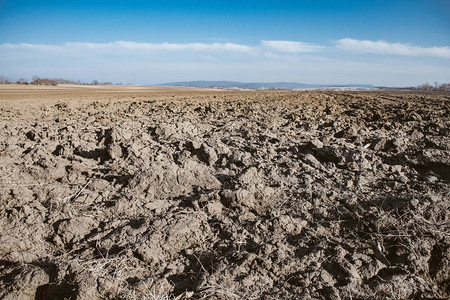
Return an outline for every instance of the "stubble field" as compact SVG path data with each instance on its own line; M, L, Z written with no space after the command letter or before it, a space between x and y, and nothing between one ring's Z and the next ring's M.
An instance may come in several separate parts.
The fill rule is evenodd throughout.
M235 92L212 90L135 87L22 87L0 86L0 299L349 299L448 299L450 291L450 93L378 92Z

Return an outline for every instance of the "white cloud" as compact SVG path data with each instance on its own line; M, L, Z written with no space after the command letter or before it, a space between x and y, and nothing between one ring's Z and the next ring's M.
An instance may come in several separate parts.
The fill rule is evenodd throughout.
M287 41L275 40L267 41L269 40L265 40L261 41L262 45L273 49L274 50L283 52L296 53L301 53L314 52L322 50L324 50L326 47L315 45L308 43L293 41Z
M49 45L41 44L21 43L14 44L10 43L3 43L5 44L0 44L0 49L2 49L9 50L7 49L16 50L22 50L20 49L27 50L42 50L46 51L47 50L52 50L59 49L62 47L59 45Z
M272 51L278 52L301 53L313 52L325 49L325 47L302 42L292 41L268 41L262 40L261 45L251 46L243 44L229 43L144 43L129 41L118 41L106 43L74 42L70 42L60 45L33 44L27 43L9 44L11 43L0 44L0 49L31 50L78 50L82 49L91 50L128 50L151 51L179 51L183 50L204 51L217 51L240 52L248 53L261 51L268 47Z
M358 40L347 38L337 40L336 47L343 50L348 51L363 53L381 54L388 55L395 55L418 56L426 56L446 58L450 58L450 47L445 46L441 47L424 47L414 46L409 44L399 43L390 43L382 41Z
M272 58L283 58L283 55L292 55L317 52L332 48L303 42L293 41L271 40L262 40L259 45L250 45L231 43L145 43L130 41L118 41L106 43L70 42L59 45L20 43L15 44L9 43L0 44L0 50L9 51L19 50L26 51L61 51L66 52L82 50L87 53L95 53L108 50L125 54L130 52L137 51L140 53L166 53L166 51L177 52L189 51L193 53L204 53L224 52L237 54L242 53L261 57ZM335 48L350 52L386 55L423 56L446 58L450 58L450 47L446 46L438 47L423 47L400 43L390 43L383 41L357 40L355 39L346 38L336 41Z
M69 50L74 49L96 49L103 50L101 49L116 50L174 50L172 51L183 50L210 51L250 52L254 51L252 47L245 45L230 43L183 43L141 43L130 41L114 41L116 42L104 43L74 42L69 42L62 45L49 45L24 43L14 44L6 43L0 45L0 49L46 50L57 49Z

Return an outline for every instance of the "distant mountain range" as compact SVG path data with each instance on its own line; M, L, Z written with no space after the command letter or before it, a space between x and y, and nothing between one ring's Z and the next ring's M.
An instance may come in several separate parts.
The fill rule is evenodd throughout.
M180 82L172 82L168 83L158 84L156 85L173 86L202 87L234 88L258 90L259 89L286 89L291 90L296 89L300 89L338 87L367 88L372 88L375 86L368 84L308 84L292 82L276 82L272 83L264 82L250 82L250 83L235 81L182 81Z

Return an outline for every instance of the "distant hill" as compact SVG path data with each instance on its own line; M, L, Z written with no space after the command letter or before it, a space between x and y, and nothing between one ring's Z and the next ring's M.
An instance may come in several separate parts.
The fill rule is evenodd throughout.
M374 85L366 84L308 84L292 82L276 82L272 83L262 82L252 82L248 83L236 81L182 81L180 82L174 82L159 84L157 85L176 86L201 87L210 87L229 88L250 89L254 90L263 89L286 89L290 90L297 89L319 88L334 87L343 87L366 88L370 88Z

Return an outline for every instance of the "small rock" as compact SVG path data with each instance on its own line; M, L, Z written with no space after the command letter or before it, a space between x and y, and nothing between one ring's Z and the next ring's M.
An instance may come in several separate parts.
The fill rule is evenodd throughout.
M222 204L219 202L215 201L211 201L206 205L206 209L209 214L212 215L220 215L222 212Z
M370 145L370 149L374 150L375 151L385 151L389 150L392 146L392 142L386 138L380 138L376 140Z
M334 137L339 138L349 138L353 137L357 135L357 130L356 128L352 126L337 132L338 133L335 133Z
M97 119L93 116L89 116L86 120L86 123L89 124L95 121Z
M187 142L187 146L188 148L197 150L201 148L202 144L202 142L198 137L194 137L191 141Z
M425 177L427 183L435 183L439 180L438 179L436 176L432 175L427 175L426 178Z
M252 207L253 202L251 198L252 198L252 196L250 192L248 190L244 189L240 189L235 192L237 202L244 205L248 207Z
M32 130L30 131L29 131L25 134L28 139L32 141L35 141L36 139L36 132Z
M110 145L107 150L108 153L112 160L113 159L117 159L121 157L122 155L122 150L121 146L115 143L111 145Z
M405 150L407 146L407 140L405 138L399 137L398 138L394 138L391 142L393 147L394 146L396 150L396 151L400 152Z
M413 141L417 141L422 139L424 137L423 133L417 130L414 130L410 135L410 139Z
M311 166L318 168L321 168L322 166L322 165L319 160L318 160L311 154L306 154L304 158L304 162Z
M224 206L229 207L235 201L236 197L235 193L232 190L228 189L227 189L220 192L221 201Z
M31 206L25 205L23 207L23 211L25 215L25 216L29 216L30 215L32 211L30 207Z
M322 141L321 141L317 138L314 139L309 142L310 149L311 148L322 149L324 145Z
M211 147L203 143L200 149L200 158L211 166L218 160L218 157L214 149Z
M239 182L243 184L256 184L260 183L261 180L256 167L250 167L242 173L241 174L238 178Z

